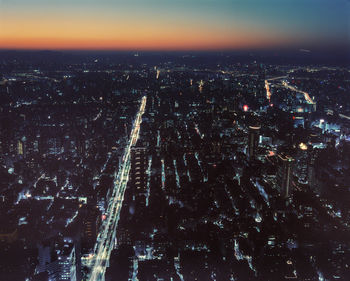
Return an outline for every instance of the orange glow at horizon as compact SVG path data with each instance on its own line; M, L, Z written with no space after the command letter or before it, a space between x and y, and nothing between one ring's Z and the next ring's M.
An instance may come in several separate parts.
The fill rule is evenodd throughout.
M240 40L236 42L230 41L232 42L210 42L210 40L190 40L181 40L174 38L174 40L164 40L160 39L142 40L133 39L135 40L101 39L93 39L83 38L79 39L63 38L0 38L0 49L63 49L99 50L133 50L131 49L140 50L195 50L238 49L269 46L268 44L262 45L260 41L259 44L250 44Z
M151 18L139 21L134 18L127 18L119 17L118 19L93 17L90 19L88 15L72 17L68 15L60 19L57 15L50 18L44 15L35 18L25 13L18 21L14 22L10 15L0 18L0 49L76 49L125 50L196 50L262 48L271 46L287 40L278 34L272 36L263 30L248 30L241 27L235 27L235 23L225 28L211 23L180 21L176 22L172 21L166 22Z
M215 0L191 0L187 1L161 0L99 0L0 0L0 49L84 49L173 50L211 50L284 48L311 49L315 47L343 47L348 44L347 14L345 5L334 5L335 12L327 4L316 8L314 3L304 4L304 0L277 1L273 0L261 1L257 0L241 1ZM309 0L315 3L320 0ZM339 15L339 23L335 20Z

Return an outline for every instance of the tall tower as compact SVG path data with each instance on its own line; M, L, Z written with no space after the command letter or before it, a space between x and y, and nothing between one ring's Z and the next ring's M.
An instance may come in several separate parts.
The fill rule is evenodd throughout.
M300 142L298 151L296 157L296 161L297 165L295 167L294 172L298 178L298 182L302 184L307 184L308 182L308 171L309 153L307 144L303 143L301 143Z
M277 184L280 191L281 196L284 198L288 198L290 195L291 191L291 187L293 172L293 166L295 159L287 155L283 154L279 154L278 157L278 161L277 180Z
M248 156L250 160L254 159L256 155L256 151L258 146L259 140L259 134L261 127L259 126L249 126L248 135Z
M145 199L140 198L145 196L147 191L147 155L147 149L144 147L133 147L131 150L131 158L130 181L131 186L134 191L133 193L138 201L140 200L144 203Z

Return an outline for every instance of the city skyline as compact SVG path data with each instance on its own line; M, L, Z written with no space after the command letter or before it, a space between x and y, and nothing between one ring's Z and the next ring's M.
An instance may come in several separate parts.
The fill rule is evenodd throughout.
M285 280L312 281L349 280L350 250L350 0L0 0L0 281L152 281L264 281Z
M280 48L291 48L311 50L345 50L349 45L349 1L343 0L330 1L326 0L292 1L288 0L282 1L269 0L263 2L254 0L244 1L239 0L233 1L222 0L218 1L205 0L183 1L161 1L157 0L145 1L136 0L130 1L112 1L108 0L98 1L52 1L48 2L40 0L29 1L17 0L13 1L1 0L0 8L0 49L53 49L57 50L70 49L103 50L236 50Z
M1 51L0 56L0 247L0 280L27 281L106 281L149 280L200 281L323 280L346 280L349 271L350 195L350 83L348 66L306 63L309 53L302 53L294 58L248 55L200 53L191 56L185 53L116 52Z

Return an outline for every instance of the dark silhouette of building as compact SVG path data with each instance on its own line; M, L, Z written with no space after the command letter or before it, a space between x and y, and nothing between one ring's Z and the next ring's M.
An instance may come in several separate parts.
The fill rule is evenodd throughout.
M92 250L96 241L98 231L101 219L100 213L97 207L91 206L86 206L84 210L83 209L82 231L82 250L83 254L88 253Z
M261 127L259 126L249 126L248 137L248 156L250 160L254 159L256 157L256 153L259 141L259 134Z
M280 191L281 196L284 198L288 198L290 195L291 191L291 187L293 172L293 165L295 160L291 157L287 155L283 154L279 154L278 157L278 161L277 180L277 184Z

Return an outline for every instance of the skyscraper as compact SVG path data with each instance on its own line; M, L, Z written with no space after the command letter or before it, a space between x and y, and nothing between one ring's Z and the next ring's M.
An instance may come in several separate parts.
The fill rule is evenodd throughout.
M146 195L147 182L147 151L145 147L134 147L131 151L131 160L130 181L130 185L134 190L134 194L139 198L135 198L139 201L141 202L145 201L139 197L143 197Z
M101 220L100 212L96 206L92 206L88 205L81 208L83 218L82 221L82 229L81 233L82 239L82 253L85 254L89 254L92 250L94 246L96 241L97 235Z
M47 241L39 245L38 250L38 257L39 263L36 269L36 275L44 272L48 272L48 280L53 281L61 281L68 280L75 281L77 280L76 253L75 247L71 238L66 238L62 241L51 242Z
M58 281L62 281L66 280L75 281L77 280L76 275L77 275L76 268L76 256L74 244L65 242L63 245L59 245L55 248L54 261L53 261L47 265L47 270L49 274L49 280Z
M294 171L295 174L298 178L298 182L302 184L307 184L308 182L308 172L309 152L307 144L301 143L300 143L298 148L299 148L297 152L296 159L297 164Z
M284 198L288 198L290 195L291 191L291 187L293 172L293 164L295 160L291 157L287 155L283 154L279 154L278 157L278 161L277 180L277 184L280 191L281 196Z
M259 141L259 134L261 127L259 126L249 126L248 135L248 156L250 160L251 160L255 158L258 145Z

